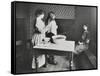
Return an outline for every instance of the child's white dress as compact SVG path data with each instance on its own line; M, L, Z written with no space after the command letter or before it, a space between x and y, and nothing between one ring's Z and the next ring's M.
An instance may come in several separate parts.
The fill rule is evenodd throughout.
M51 23L50 21L46 27L48 33L50 33L50 32L54 34L55 35L57 35L57 29L58 27L55 21L56 20L52 20Z

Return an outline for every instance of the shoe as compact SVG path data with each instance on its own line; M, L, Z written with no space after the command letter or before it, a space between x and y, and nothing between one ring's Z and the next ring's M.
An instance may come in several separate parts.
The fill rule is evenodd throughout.
M47 66L45 63L42 67L46 68Z

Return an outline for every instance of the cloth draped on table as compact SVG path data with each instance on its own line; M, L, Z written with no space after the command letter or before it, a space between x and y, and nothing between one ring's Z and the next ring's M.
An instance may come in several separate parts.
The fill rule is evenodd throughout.
M80 45L76 45L75 50L77 54L87 50L88 49L88 45L86 44L78 44Z

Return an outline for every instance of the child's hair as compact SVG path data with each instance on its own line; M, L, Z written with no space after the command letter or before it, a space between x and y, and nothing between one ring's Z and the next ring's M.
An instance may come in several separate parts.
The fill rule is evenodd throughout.
M46 24L48 24L48 20L52 21L53 20L51 16L51 14L56 14L52 11L51 10L48 14L46 21Z
M45 13L42 9L38 9L37 11L36 9L35 16L38 17L40 15Z
M56 14L52 11L51 10L48 14L50 15L51 14Z

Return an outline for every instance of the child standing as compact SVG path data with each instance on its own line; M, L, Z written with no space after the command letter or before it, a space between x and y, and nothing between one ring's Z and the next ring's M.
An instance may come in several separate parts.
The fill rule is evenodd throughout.
M46 22L47 23L46 30L46 37L50 37L51 40L49 41L53 42L52 37L52 36L57 35L57 29L58 27L55 20L55 13L51 11L51 12L48 13L48 16ZM51 65L52 64L56 65L57 63L55 60L55 59L54 55L47 55L49 56L48 61Z

